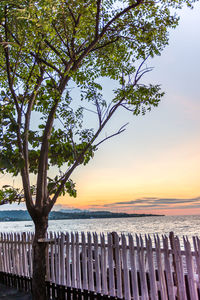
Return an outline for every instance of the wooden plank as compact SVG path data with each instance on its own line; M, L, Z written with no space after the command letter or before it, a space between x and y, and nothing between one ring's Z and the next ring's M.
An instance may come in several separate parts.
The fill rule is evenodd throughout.
M166 275L167 287L169 298L169 300L174 300L176 299L175 294L174 286L173 281L172 271L172 266L171 264L172 260L170 260L170 255L169 251L168 240L167 236L164 236L163 234L162 238L163 242L164 258L164 263Z
M82 249L81 254L82 254L81 257L81 262L83 278L83 285L82 285L84 290L88 290L88 278L87 261L86 244L85 234L83 231L81 234Z
M109 292L110 296L116 297L115 288L114 273L113 256L112 238L112 237L111 233L108 233L108 260L109 276Z
M60 242L60 278L61 282L60 280L61 285L66 285L66 274L65 257L65 234L63 233L61 233Z
M5 264L5 272L8 273L9 271L9 265L8 258L7 243L6 235L4 232L4 250Z
M71 250L72 266L72 287L75 288L77 287L76 272L76 259L75 244L74 234L72 232L71 235Z
M139 270L141 286L141 299L144 300L149 300L148 290L147 286L146 273L145 267L144 250L143 241L141 235L139 239L138 235L137 234L136 236L137 252L137 258Z
M96 290L95 290L97 293L101 293L101 275L100 270L99 255L98 238L98 237L97 233L93 233L94 245L94 250L95 266L96 283Z
M2 238L0 233L0 271L3 272L4 271L3 266L3 246L2 248L3 243Z
M10 245L9 238L10 234L8 233L6 233L6 248L7 262L7 268L8 266L7 272L10 273L11 273L11 267L10 262L11 264L10 253Z
M54 243L52 242L50 246L50 279L52 283L55 283L56 279L55 274L55 241ZM52 232L50 232L50 239L54 240L52 239L54 239L54 236Z
M119 237L117 233L116 232L112 232L113 244L113 258L115 266L117 283L116 288L117 292L117 296L118 298L122 298L122 277L121 260L120 254L119 241Z
M185 283L183 271L182 257L181 254L180 243L178 237L174 237L174 235L171 231L170 235L170 239L171 247L173 252L174 258L174 264L177 281L177 294L178 300L187 300L185 285Z
M66 241L66 283L67 287L70 287L71 285L71 272L70 265L71 267L70 261L71 263L70 250L70 242L69 233L66 233L65 239Z
M5 237L5 233L2 233L2 237L3 245L2 244L3 254L4 268L4 272L7 272L7 264L6 249L6 244Z
M177 265L179 268L178 274L180 287L180 299L183 300L187 300L186 291L185 283L184 272L184 267L183 265L181 251L179 238L176 235L175 240L176 258L175 257Z
M10 238L10 233L7 233L7 238L6 236L7 242L7 248L8 262L8 273L12 273L12 265L11 260L12 262L11 257L11 250L10 245L11 247Z
M7 270L6 258L5 251L5 240L3 232L1 235L2 241L2 251L3 265L3 271L6 272Z
M184 237L184 244L186 255L186 264L187 268L188 282L190 294L191 299L194 300L198 300L197 290L197 286L194 277L194 270L193 259L191 253L191 246L189 241L188 238Z
M80 289L82 288L81 279L81 275L80 260L80 255L79 240L79 235L77 231L75 234L75 240L76 256L76 274L77 288Z
M28 233L28 253L29 269L29 276L31 279L33 270L32 265L32 241L33 243L32 238L32 234L30 233Z
M198 237L193 237L194 253L196 265L196 272L198 276L198 285L200 285L200 246L199 248L200 242Z
M14 274L14 263L13 248L13 233L10 233L10 252L11 266L11 273Z
M58 275L57 282L60 286L61 282L61 266L60 268L61 264L61 242L60 233L58 233L57 236L57 259L58 271Z
M166 282L164 272L164 268L162 259L161 254L160 239L158 235L154 237L156 252L156 258L158 271L159 285L159 289L161 297L162 300L168 300L167 291Z
M14 274L15 265L15 261L13 260L15 260L14 255L14 248L13 237L13 233L10 233L10 250L11 264L11 273Z
M150 291L151 299L158 300L157 281L156 283L155 271L153 259L152 245L152 241L149 235L148 238L145 234L145 239L147 251L147 257L148 263L149 275L150 287Z
M130 233L128 236L129 244L129 255L131 270L131 282L133 297L134 300L139 300L138 282L137 273L135 253L133 237Z
M108 293L107 276L107 253L105 245L105 238L104 234L102 234L100 235L101 251L101 266L102 282L102 293L103 295L107 295Z
M50 257L51 253L50 248L51 250L49 243L47 243L46 248L46 255L45 253L46 259L46 279L49 283L50 281L50 277L51 279L50 272ZM50 239L50 235L51 234L47 233L47 239Z
M16 276L18 274L19 276L19 259L18 252L18 248L17 237L18 239L17 233L14 233L14 240L15 242L14 247L15 263L15 272Z
M8 250L9 254L8 252L9 256L9 273L13 274L13 263L12 248L12 233L9 233L8 236Z
M91 233L89 232L87 233L88 245L88 267L89 283L88 285L89 291L94 291L94 278L93 263L92 246L92 242Z
M18 233L18 250L19 264L19 275L22 276L23 276L23 272L22 257L22 246L21 239L21 235L22 234Z
M124 292L124 296L125 300L127 300L131 299L130 290L130 282L128 264L127 245L126 238L124 234L121 235L122 243L122 254L123 272L123 276Z
M56 284L60 284L59 275L60 275L60 271L59 256L59 249L58 234L56 233L54 233L54 249L55 265L55 282Z
M25 231L22 235L22 250L23 266L23 274L24 276L28 276L28 269L27 256L26 241L26 234Z

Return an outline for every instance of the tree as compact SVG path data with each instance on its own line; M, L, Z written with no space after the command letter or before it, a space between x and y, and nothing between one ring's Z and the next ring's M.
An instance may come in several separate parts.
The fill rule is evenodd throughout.
M179 0L161 0L157 2L141 0L92 0L88 1L82 0L1 0L0 5L0 122L0 173L9 173L15 176L21 175L23 190L17 189L11 186L3 186L0 192L0 199L2 203L18 201L25 201L29 213L35 225L35 235L33 245L33 299L45 299L45 243L38 243L38 239L45 238L48 225L48 215L60 195L67 193L71 196L76 196L75 186L70 176L78 166L87 164L101 143L110 138L121 133L125 130L125 125L108 137L100 139L100 135L105 127L119 108L126 109L135 115L144 114L153 107L157 106L163 94L159 85L145 84L141 81L143 75L152 69L145 66L147 59L159 55L168 42L168 28L175 28L178 23L178 17L172 14L170 9L181 8L184 1L190 7L190 2ZM118 88L114 90L114 97L109 102L103 98L101 79L105 77L116 80L118 84ZM85 127L85 117L89 112L94 114L97 118L97 122L92 129ZM53 178L49 178L49 170L58 167L58 174ZM72 97L72 86L78 89L76 97ZM40 118L38 127L35 118Z

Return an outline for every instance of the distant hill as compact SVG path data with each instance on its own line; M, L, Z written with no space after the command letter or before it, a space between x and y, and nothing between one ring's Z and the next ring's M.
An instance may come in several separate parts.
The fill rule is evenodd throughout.
M52 211L50 214L49 219L52 220L76 219L90 219L95 218L93 219L100 218L119 218L140 217L158 216L162 216L164 215L144 214L135 214L119 213L115 213L108 211L80 211L82 210L74 212ZM11 221L30 221L31 219L27 211L23 210L7 210L3 211L0 211L0 222Z

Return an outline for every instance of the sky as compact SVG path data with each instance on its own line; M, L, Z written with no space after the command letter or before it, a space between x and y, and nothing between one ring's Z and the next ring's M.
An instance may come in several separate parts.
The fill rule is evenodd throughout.
M59 208L75 208L95 210L107 210L115 212L140 213L151 213L171 215L181 215L200 214L200 96L199 92L200 64L199 54L200 50L200 4L196 3L193 10L186 8L179 12L181 16L180 24L176 29L170 32L169 44L159 57L154 58L149 64L155 69L145 77L145 82L160 84L165 94L159 106L144 116L134 117L128 112L120 112L114 118L111 125L106 128L104 135L119 129L125 123L130 122L125 132L102 144L89 164L76 170L72 177L76 184L77 192L77 198L71 198L67 196L60 198L57 203ZM105 82L106 93L111 96L115 83L110 81ZM5 176L0 178L3 184L13 180ZM8 205L0 207L7 210ZM9 207L15 209L15 204Z

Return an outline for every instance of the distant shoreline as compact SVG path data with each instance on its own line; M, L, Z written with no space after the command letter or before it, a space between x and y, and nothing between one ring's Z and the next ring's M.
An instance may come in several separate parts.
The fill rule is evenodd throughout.
M108 211L86 211L74 212L56 211L52 211L49 216L49 220L64 220L85 219L93 219L122 218L143 217L157 217L164 216L166 215L152 214L135 214L119 213L115 213ZM0 211L0 222L6 222L25 221L30 221L32 220L27 211L21 210L8 210L6 211Z

